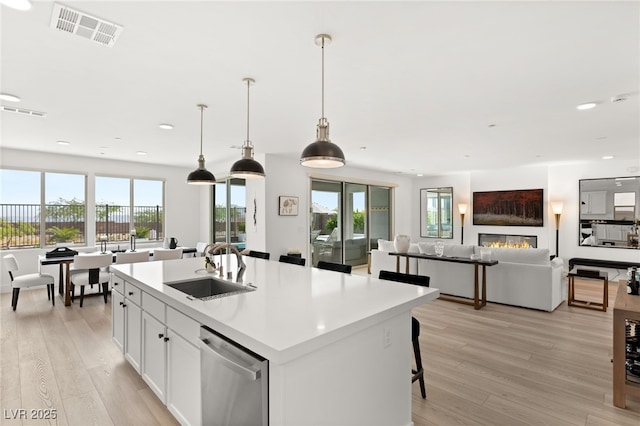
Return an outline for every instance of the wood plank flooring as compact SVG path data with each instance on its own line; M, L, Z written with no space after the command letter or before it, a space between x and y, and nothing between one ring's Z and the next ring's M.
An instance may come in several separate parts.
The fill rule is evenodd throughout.
M612 406L612 309L617 283L609 285L610 307L607 313L561 305L553 314L489 303L479 312L469 306L438 300L416 308L413 313L421 323L421 349L426 372L427 400L421 399L418 384L413 384L413 420L416 426L448 425L640 425L640 401L627 399L627 410ZM0 294L0 425L58 424L79 425L173 425L178 423L123 357L111 340L111 303L105 304L97 297L85 299L84 307L65 308L58 297L54 308L47 299L45 289L21 292L17 312L10 309L10 294ZM577 280L576 297L597 301L601 287L595 281ZM57 418L53 420L37 420L30 417L31 409L55 409ZM27 418L13 418L17 409L27 409Z

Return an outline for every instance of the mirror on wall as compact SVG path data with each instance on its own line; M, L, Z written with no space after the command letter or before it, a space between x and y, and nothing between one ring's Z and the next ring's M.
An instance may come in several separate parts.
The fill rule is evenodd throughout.
M586 246L635 249L639 248L638 240L640 213L640 177L619 177L615 178L589 179L579 180L579 245Z
M421 237L434 238L453 238L453 213L452 209L453 191L453 187L444 187L442 188L429 188L420 190L420 223Z

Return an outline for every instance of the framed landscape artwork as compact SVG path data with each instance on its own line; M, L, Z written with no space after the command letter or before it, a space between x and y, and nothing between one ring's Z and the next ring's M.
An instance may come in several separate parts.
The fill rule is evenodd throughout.
M519 190L476 192L473 193L473 225L479 225L510 226L543 226L543 189L532 189L530 190Z
M279 215L284 216L298 216L298 197L292 196L279 196Z

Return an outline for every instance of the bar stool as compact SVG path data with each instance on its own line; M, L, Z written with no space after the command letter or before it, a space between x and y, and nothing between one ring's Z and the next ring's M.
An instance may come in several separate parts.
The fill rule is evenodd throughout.
M411 382L419 381L422 398L426 398L426 391L424 377L424 371L422 363L419 343L420 325L419 321L414 317L412 317L412 342L416 366L416 369L412 369L412 378ZM408 274L400 273L382 270L379 275L379 279L429 287L430 276Z

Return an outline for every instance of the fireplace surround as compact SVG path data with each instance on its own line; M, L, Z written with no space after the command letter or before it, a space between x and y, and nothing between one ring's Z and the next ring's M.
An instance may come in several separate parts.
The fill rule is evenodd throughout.
M512 248L537 248L537 236L523 235L498 234L478 233L478 245L480 246L496 248L497 247Z

